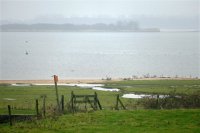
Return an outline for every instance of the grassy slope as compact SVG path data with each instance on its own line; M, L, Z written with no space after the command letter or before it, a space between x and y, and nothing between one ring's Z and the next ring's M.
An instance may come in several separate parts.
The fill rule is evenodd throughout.
M134 132L135 133L139 132L158 133L162 132L171 133L169 132L177 133L200 132L200 110L190 109L188 110L146 110L124 111L100 111L89 113L78 113L74 115L70 114L62 116L56 119L50 118L36 121L15 123L13 127L10 127L6 124L0 125L0 132L4 133L15 132L34 133L38 132L59 133L66 133L64 132L72 133L76 132L77 133L89 133L100 132L98 133L104 132L109 133L107 132L116 133L126 133L124 132L130 133Z

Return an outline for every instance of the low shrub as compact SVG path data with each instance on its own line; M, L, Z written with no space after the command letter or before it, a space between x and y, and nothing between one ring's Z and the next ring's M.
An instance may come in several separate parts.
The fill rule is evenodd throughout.
M171 94L164 96L166 97L158 98L154 98L150 96L151 97L145 97L139 100L137 104L142 106L147 109L169 109L186 108L200 108L200 93L195 93L193 94L183 95L179 95Z

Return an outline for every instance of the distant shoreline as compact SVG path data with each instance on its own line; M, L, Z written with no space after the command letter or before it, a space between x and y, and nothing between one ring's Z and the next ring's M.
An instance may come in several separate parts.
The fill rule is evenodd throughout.
M58 83L101 83L109 81L126 81L126 80L121 78L117 78L117 79L108 80L96 79L63 79L58 81ZM5 83L9 84L20 83L30 83L28 84L35 83L54 83L54 81L52 80L44 80L40 79L42 80L0 80L0 84L4 84ZM200 79L194 78L139 78L137 79L128 79L131 80L137 80L135 81L140 80L200 80Z
M158 30L0 30L0 32L129 32L127 33L132 32L162 32ZM194 31L188 31L191 32L196 32Z
M127 30L119 30L113 31L109 30L111 31L101 30L83 30L77 31L73 30L69 31L71 30L5 30L7 31L3 30L0 29L0 32L66 32L66 33L68 32L81 33L87 32L96 33L94 32L99 33L155 33L153 32L158 33L167 33L165 32L169 33L184 32L200 32L200 31L196 30L193 31L193 30L168 30L164 31L166 30L155 31L151 30L153 31L150 31L146 30L148 31L142 30L135 31Z

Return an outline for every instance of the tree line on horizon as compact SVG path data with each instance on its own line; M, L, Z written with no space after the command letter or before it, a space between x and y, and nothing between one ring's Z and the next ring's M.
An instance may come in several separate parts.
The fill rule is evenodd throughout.
M58 24L45 23L27 24L8 24L0 25L0 30L3 31L140 31L141 29L139 26L138 22L133 21L125 22L119 21L114 24L97 23L93 24L74 24L70 23Z

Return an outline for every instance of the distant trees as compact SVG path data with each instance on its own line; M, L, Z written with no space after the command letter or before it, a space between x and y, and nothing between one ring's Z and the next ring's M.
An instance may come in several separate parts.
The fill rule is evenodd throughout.
M135 31L139 30L139 25L137 22L133 21L126 22L124 21L118 21L118 22L111 24L100 23L90 24L81 24L77 25L69 23L61 24L52 24L46 23L28 24L10 24L0 25L0 30L3 31Z
M137 22L133 21L126 22L118 21L116 25L115 24L116 29L125 30L139 30L139 24Z

